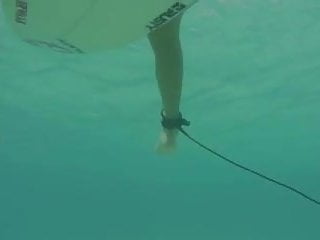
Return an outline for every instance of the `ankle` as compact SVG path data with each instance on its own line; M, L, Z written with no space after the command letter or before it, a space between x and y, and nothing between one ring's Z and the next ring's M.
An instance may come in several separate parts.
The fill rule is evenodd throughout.
M168 111L168 112L164 110L163 112L165 117L168 119L178 119L180 116L180 112L178 111Z

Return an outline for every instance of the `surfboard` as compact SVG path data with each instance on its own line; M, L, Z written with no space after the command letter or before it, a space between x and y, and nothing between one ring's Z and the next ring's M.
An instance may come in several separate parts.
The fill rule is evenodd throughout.
M166 24L192 6L198 0L184 0L180 1L172 0L2 0L3 11L9 24L17 35L24 41L35 46L44 47L57 51L65 53L86 53L104 50L119 47L129 43L142 37Z

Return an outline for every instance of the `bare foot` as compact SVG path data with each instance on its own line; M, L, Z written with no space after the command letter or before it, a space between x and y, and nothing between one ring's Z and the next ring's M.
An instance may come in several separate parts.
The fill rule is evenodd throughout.
M168 154L173 153L176 149L176 139L178 134L178 130L176 129L172 130L162 129L164 130L160 133L160 137L158 142L155 148L155 151L159 154Z

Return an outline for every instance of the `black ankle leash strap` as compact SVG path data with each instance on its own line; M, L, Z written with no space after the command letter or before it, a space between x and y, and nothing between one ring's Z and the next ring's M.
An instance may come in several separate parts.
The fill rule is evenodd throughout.
M162 119L161 123L163 127L169 130L178 129L179 131L182 127L183 126L190 126L190 121L187 120L182 118L182 115L179 111L179 117L176 119L172 119L166 118L164 114L164 110L162 110L161 113Z

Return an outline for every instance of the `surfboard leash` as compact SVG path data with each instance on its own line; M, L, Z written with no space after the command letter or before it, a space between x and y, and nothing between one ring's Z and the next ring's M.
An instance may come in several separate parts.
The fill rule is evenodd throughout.
M280 186L295 193L317 205L320 206L320 201L315 199L311 197L299 190L289 185L283 183L273 178L266 176L266 175L242 165L230 159L219 153L204 145L189 135L182 127L185 126L190 126L191 122L183 118L181 113L179 113L179 117L176 119L170 119L166 118L164 114L164 110L162 110L161 113L162 120L161 123L163 127L169 130L176 129L180 130L179 131L193 142L200 146L202 148L206 150L215 155L221 159L241 169L257 176L270 182Z

